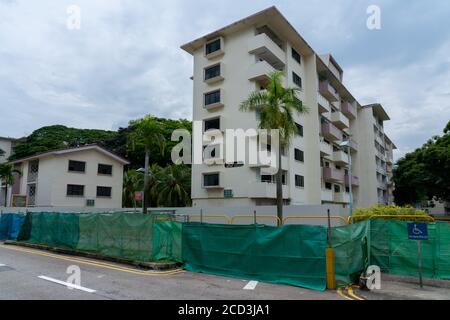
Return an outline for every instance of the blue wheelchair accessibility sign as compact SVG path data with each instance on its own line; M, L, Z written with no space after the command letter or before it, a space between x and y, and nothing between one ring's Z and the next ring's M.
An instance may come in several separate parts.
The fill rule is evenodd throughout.
M409 240L427 240L429 239L428 230L428 225L425 223L408 223L408 236Z

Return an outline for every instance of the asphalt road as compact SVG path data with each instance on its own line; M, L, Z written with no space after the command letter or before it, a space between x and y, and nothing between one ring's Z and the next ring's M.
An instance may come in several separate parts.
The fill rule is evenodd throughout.
M259 283L252 289L255 283L238 279L227 278L210 275L185 272L157 273L139 270L126 266L89 259L57 254L13 246L0 245L0 299L63 300L126 300L133 299L156 300L213 300L217 299L232 300L350 300L344 290L344 296L335 291L320 292L288 286ZM56 283L60 281L74 283L68 279L72 274L67 273L69 266L78 266L80 271L80 287L71 290L64 284ZM251 290L243 290L247 286Z

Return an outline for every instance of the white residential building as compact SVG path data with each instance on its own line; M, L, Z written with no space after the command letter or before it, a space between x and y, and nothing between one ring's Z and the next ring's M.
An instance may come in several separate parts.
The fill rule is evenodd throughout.
M124 165L128 164L128 161L96 145L88 145L76 148L50 151L25 158L13 161L15 181L13 186L8 189L8 206L25 205L29 207L67 207L122 208L122 193Z
M0 155L0 164L4 163L8 161L8 159L12 153L14 147L20 140L21 139L17 139L8 137L0 137L0 150L2 150L4 155ZM0 207L5 206L7 187L3 181L0 181Z
M193 121L203 121L203 131L214 130L258 128L258 114L240 111L239 106L252 92L265 89L269 72L281 69L285 74L283 81L285 86L296 86L301 89L299 97L308 108L309 113L295 117L300 134L293 139L290 149L285 151L282 158L283 180L283 194L286 203L294 205L304 204L313 205L332 203L349 204L348 150L350 150L353 166L351 181L355 205L366 206L383 201L389 196L377 180L376 155L386 164L388 160L380 155L375 145L374 125L382 127L382 121L389 119L381 106L365 107L361 106L343 84L343 70L331 55L318 55L274 6L186 44L181 47L194 57L193 91ZM276 189L273 176L268 175L264 166L236 165L192 165L192 189L193 207L275 205ZM345 140L349 140L349 149L339 146Z

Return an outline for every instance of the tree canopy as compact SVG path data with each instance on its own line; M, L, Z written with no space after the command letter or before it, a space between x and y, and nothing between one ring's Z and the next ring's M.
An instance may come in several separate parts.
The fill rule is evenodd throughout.
M75 147L88 144L94 144L105 145L107 141L117 136L117 132L91 129L85 129L71 128L61 125L55 125L43 127L35 131L25 139L25 141L20 143L14 147L10 160L20 159L34 154L54 150Z
M142 167L144 163L145 150L144 146L139 144L132 148L129 143L129 137L136 129L140 119L130 121L128 126L123 128L119 128L118 131L110 131L91 129L85 129L71 128L61 125L56 125L43 127L35 131L22 142L14 147L13 152L9 160L14 160L29 156L38 153L90 144L98 144L115 153L129 160L131 168L137 169ZM151 150L150 163L156 163L161 166L164 167L171 163L170 151L178 142L171 142L171 136L173 131L177 129L186 129L191 132L192 130L192 122L187 120L175 120L146 116L160 126L162 135L166 141L166 152L162 154L158 151L156 146Z
M428 141L425 145L399 160L394 171L395 192L394 190L395 202L399 205L413 205L436 198L440 200L450 202L450 121L444 130L444 135L434 137Z

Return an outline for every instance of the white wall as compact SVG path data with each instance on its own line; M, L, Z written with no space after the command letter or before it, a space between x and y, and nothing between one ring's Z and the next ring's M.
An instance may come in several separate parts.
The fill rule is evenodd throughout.
M45 207L85 207L87 198L95 200L95 208L121 208L122 202L123 165L117 161L95 150L87 150L61 155L44 157L39 159L39 169L37 185L37 189L36 206ZM84 197L71 197L66 195L68 184L85 185L85 193ZM69 160L82 161L86 162L86 173L74 173L68 171L68 166ZM24 162L22 166L21 189L21 195L27 195L28 162ZM97 198L96 193L98 186L112 187L112 193L111 198ZM114 166L112 176L99 175L97 172L98 164L105 164Z

